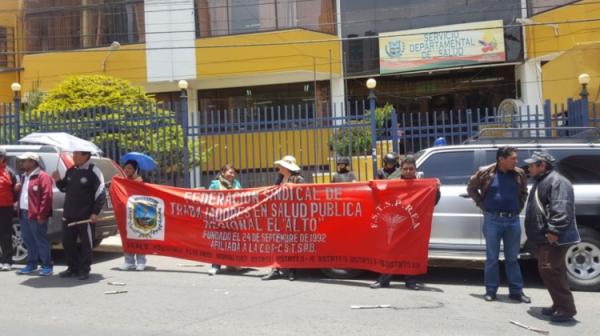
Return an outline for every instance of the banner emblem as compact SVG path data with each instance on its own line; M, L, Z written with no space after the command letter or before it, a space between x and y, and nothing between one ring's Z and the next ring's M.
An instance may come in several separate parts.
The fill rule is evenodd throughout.
M385 227L387 231L387 241L388 245L392 245L395 237L404 235L404 231L413 230L417 228L420 224L418 215L410 204L404 204L400 200L385 202L375 208L375 212L372 217L371 229L377 229L381 226ZM401 225L406 223L409 225Z
M159 198L147 196L134 195L128 198L127 207L127 238L132 239L141 239L164 240L165 219L164 212L164 201Z

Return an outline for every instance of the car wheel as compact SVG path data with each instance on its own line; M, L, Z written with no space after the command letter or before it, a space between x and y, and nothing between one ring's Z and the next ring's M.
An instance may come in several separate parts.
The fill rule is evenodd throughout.
M12 238L13 242L13 261L17 263L23 263L26 261L28 254L27 248L23 240L21 230L20 223L13 223L13 234Z
M567 272L570 285L572 289L590 291L600 290L600 233L590 228L580 228L581 242L570 247L566 255L565 260L567 267Z
M349 279L354 278L363 273L364 272L363 270L351 269L329 268L327 269L320 269L321 272L325 275L330 278L337 279Z

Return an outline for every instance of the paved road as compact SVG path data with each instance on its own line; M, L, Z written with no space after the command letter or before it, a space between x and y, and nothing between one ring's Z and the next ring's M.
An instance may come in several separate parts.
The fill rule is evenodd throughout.
M426 289L419 291L406 290L401 282L395 282L390 289L370 290L367 285L376 277L371 272L356 280L334 280L323 278L318 271L307 270L300 272L298 281L277 280L264 282L258 278L268 270L256 269L207 277L208 264L157 256L149 256L149 270L142 272L124 272L117 269L123 260L118 245L110 241L101 247L102 252L96 252L91 278L87 281L57 277L19 276L13 272L0 274L1 288L0 335L240 335L503 335L537 335L508 323L513 320L549 331L551 335L597 335L600 331L600 293L576 293L576 302L580 311L577 323L568 326L554 325L540 318L537 312L541 306L549 306L550 300L531 264L525 264L526 293L534 299L531 305L513 303L508 300L505 287L499 294L500 301L489 303L482 301L482 271L477 269L432 268L426 278ZM393 308L352 310L350 305L378 305L390 304ZM61 251L55 251L56 271L64 270L64 258ZM104 291L127 290L125 294L105 295ZM110 281L127 283L122 287L108 285Z

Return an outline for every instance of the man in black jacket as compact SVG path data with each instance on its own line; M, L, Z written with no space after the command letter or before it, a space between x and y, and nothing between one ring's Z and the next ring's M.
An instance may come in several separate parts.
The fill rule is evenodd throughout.
M63 220L63 231L62 242L64 247L68 268L58 275L63 278L77 276L81 280L88 280L92 258L92 249L95 225L98 216L105 202L105 188L103 175L99 168L90 162L91 153L84 151L73 151L74 166L66 170L65 177L61 179L59 173L55 171L52 176L56 183L57 188L65 193ZM83 221L87 222L70 226L67 224ZM81 245L79 250L76 244L78 237Z
M573 321L573 317L576 313L574 299L569 287L565 259L566 254L570 246L579 242L580 238L575 220L574 195L572 184L563 176L554 169L552 164L555 160L550 154L544 151L535 151L531 158L524 160L528 165L529 175L533 177L535 181L528 198L525 221L525 228L528 240L536 245L536 254L538 261L538 271L551 296L553 303L552 307L542 308L542 314L550 317L553 322L566 322Z

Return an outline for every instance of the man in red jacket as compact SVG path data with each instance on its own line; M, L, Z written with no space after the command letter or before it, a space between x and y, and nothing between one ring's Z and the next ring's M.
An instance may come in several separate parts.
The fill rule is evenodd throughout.
M2 251L2 255L0 261L0 270L5 271L10 271L12 267L13 262L12 258L13 254L12 229L12 222L16 192L18 191L19 185L15 174L6 163L6 156L7 154L5 148L0 147L0 248Z
M27 265L16 273L19 274L30 274L37 270L38 266L38 262L41 262L41 268L38 275L45 276L53 275L53 267L51 257L51 249L47 234L48 221L52 213L52 200L53 196L52 185L53 185L51 177L45 172L40 169L40 157L35 153L27 152L17 157L21 162L24 173L21 179L21 190L19 200L19 212L22 236L27 247L28 251Z

